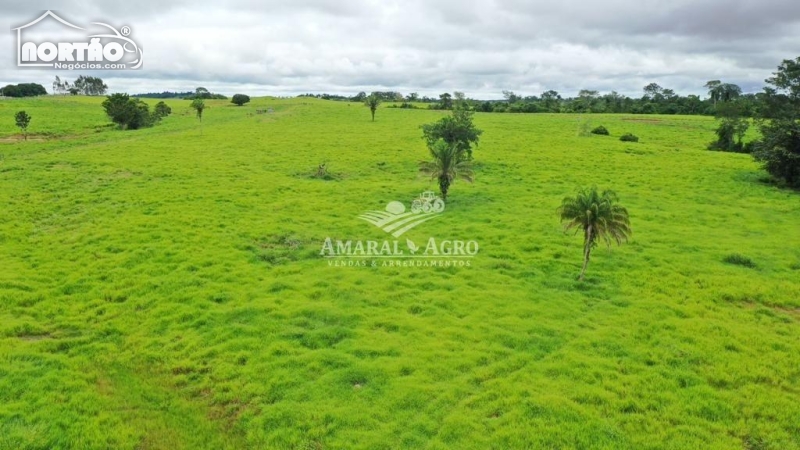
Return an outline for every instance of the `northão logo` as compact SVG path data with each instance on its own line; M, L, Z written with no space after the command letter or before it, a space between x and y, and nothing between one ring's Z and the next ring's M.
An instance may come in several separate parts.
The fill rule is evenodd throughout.
M129 36L132 30L126 25L118 30L107 23L93 22L92 24L108 29L98 34L79 33L75 30L86 32L83 28L70 23L48 10L38 18L29 23L13 29L17 34L17 67L24 67L64 69L70 70L81 69L139 69L143 62L143 50ZM64 35L57 39L34 40L26 37L36 33L37 25L48 18L63 26L61 28Z

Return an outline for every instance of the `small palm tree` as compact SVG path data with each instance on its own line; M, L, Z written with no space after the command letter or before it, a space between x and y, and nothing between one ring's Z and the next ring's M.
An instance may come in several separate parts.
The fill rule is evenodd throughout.
M619 244L627 240L632 232L630 226L629 217L627 209L617 204L618 196L612 191L608 190L598 193L597 188L593 188L580 190L575 197L568 197L564 198L558 210L562 222L565 222L565 232L575 228L576 233L582 230L584 234L584 257L583 266L579 278L582 282L589 261L591 252L601 238L610 247L612 240Z
M372 117L373 123L375 119L375 114L377 109L381 102L380 97L374 93L373 93L367 97L364 102L366 106L370 109Z
M450 187L457 178L471 183L473 179L471 164L464 156L464 152L459 151L458 146L448 144L442 140L437 140L429 149L433 159L430 161L420 161L420 172L425 174L438 181L443 201L447 199L447 195Z

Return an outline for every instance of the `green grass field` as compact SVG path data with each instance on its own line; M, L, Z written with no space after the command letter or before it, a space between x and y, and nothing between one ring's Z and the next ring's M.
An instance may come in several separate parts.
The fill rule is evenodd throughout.
M749 156L705 151L715 125L708 117L592 115L476 114L475 123L485 132L476 151L476 183L455 183L445 213L402 236L420 242L430 236L479 241L481 250L468 268L331 267L319 254L324 239L384 239L387 234L357 218L394 200L407 202L436 184L417 175L417 162L428 155L418 126L439 118L443 112L380 108L374 124L362 105L304 99L257 99L243 108L211 101L201 128L185 100L168 101L174 114L154 128L122 132L109 127L97 97L0 100L0 449L800 449L800 200L798 193L773 187ZM634 236L628 245L595 251L585 282L578 282L582 237L564 234L555 211L563 197L591 184L615 190L630 213ZM23 108L33 117L30 142L16 141L13 114ZM608 127L612 137L578 135L585 120ZM331 179L312 177L319 163L327 163ZM753 267L727 262L734 253L751 259ZM625 131L640 136L639 144L618 141ZM272 114L252 114L256 109L272 107Z

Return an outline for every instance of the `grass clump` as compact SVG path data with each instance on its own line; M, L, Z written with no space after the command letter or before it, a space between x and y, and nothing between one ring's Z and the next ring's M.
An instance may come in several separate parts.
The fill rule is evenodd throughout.
M599 135L603 135L607 136L610 134L608 130L603 126L602 125L595 128L591 131L592 134Z
M729 264L737 265L750 268L755 268L756 264L748 257L737 253L735 253L726 256L722 261Z
M620 137L620 141L627 142L638 142L639 138L631 133L626 133Z

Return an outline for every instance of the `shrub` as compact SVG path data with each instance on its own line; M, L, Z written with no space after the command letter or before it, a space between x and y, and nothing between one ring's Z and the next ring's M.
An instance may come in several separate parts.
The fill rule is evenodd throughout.
M731 254L727 256L722 261L729 264L737 265L750 268L755 268L756 266L754 262L748 257L740 254Z
M608 130L603 126L598 126L591 131L592 134L600 135L604 135L608 136L610 134Z
M638 142L639 138L636 136L630 133L626 133L620 137L620 141L629 142Z

